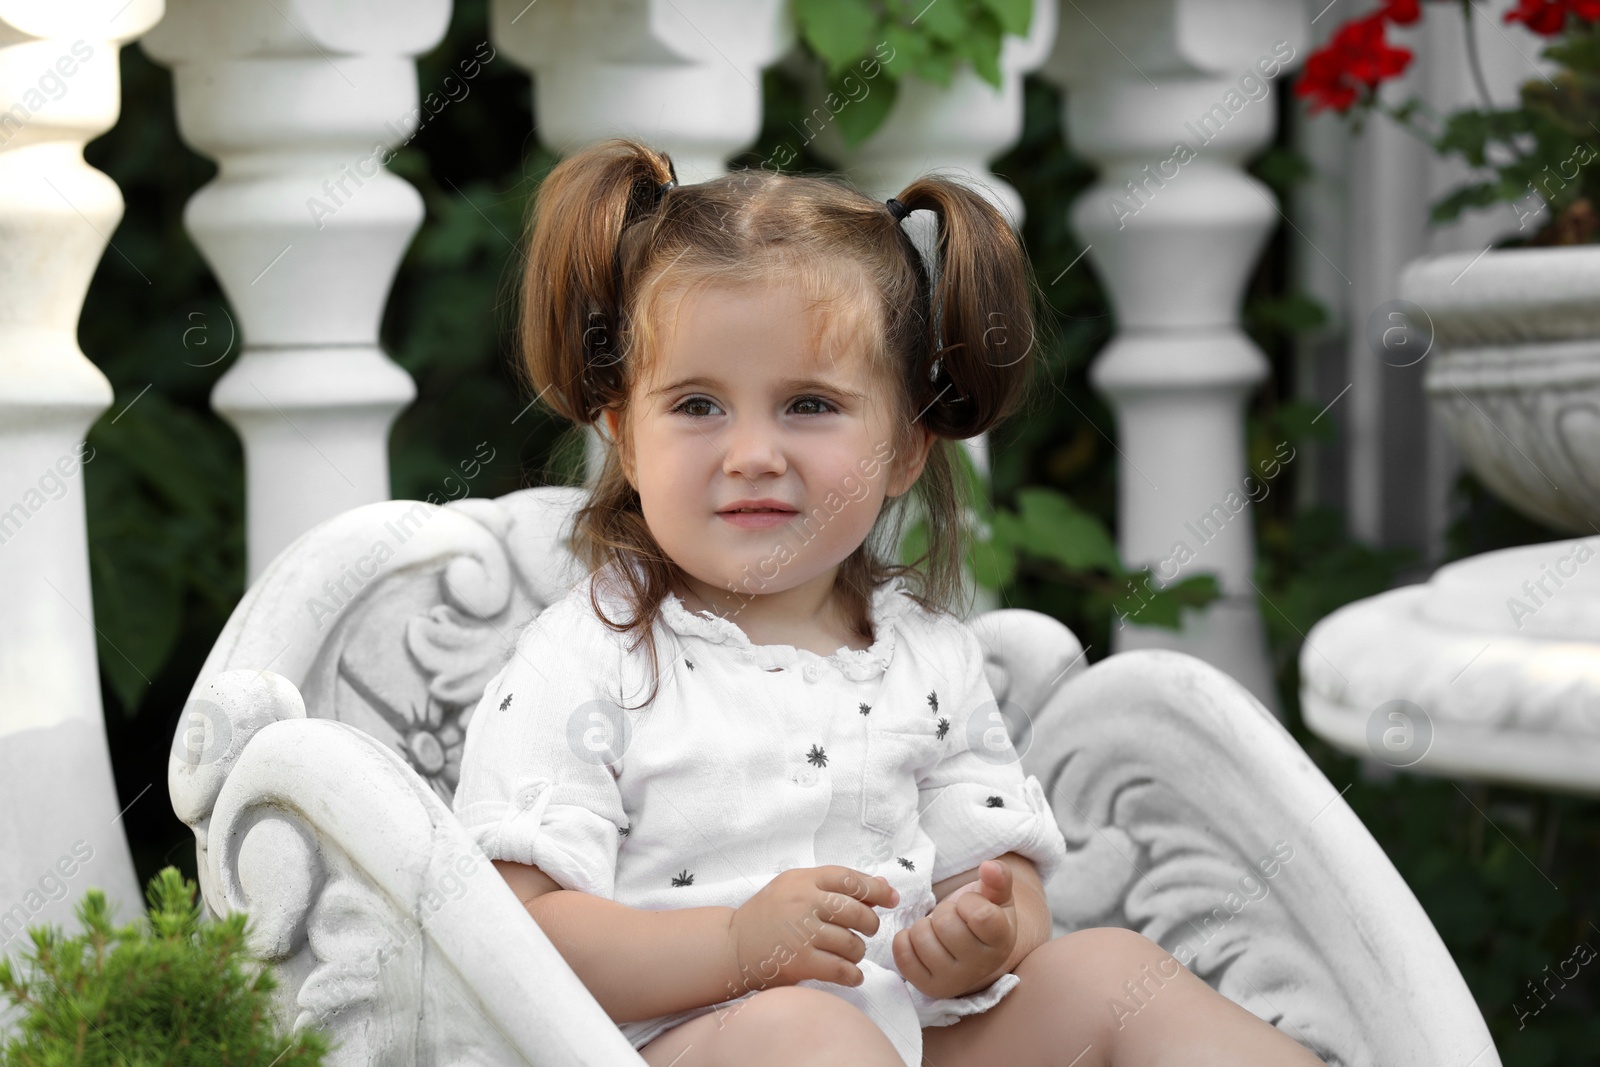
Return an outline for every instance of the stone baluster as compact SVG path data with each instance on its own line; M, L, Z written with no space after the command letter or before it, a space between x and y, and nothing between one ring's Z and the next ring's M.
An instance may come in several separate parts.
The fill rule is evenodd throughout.
M1042 73L1067 89L1065 127L1077 152L1101 164L1101 177L1073 206L1072 222L1108 289L1119 331L1091 368L1091 382L1110 399L1118 418L1120 550L1129 564L1151 566L1161 582L1214 572L1225 595L1202 612L1188 612L1180 633L1138 624L1139 590L1130 591L1128 617L1114 621L1113 648L1164 647L1190 652L1231 674L1269 707L1278 707L1253 582L1254 540L1249 503L1263 496L1294 455L1287 444L1267 470L1247 470L1241 410L1248 395L1268 374L1267 360L1239 327L1239 309L1247 277L1280 212L1269 189L1242 171L1242 163L1272 140L1276 102L1269 79L1303 58L1307 30L1301 5L1263 0L1201 0L1176 7L1158 0L1070 0L1062 6L1056 46Z
M1048 0L1036 0L1032 23L1027 37L1004 37L1000 60L1002 84L997 91L965 62L956 70L947 89L912 75L898 81L895 99L881 126L857 146L847 146L831 117L853 103L849 99L829 101L819 78L811 86L814 106L802 124L807 140L815 139L817 152L838 164L857 186L882 199L893 195L921 174L947 171L973 179L1017 227L1024 220L1024 206L1017 190L989 169L990 162L1014 146L1021 136L1023 119L1023 77L1043 64L1055 39L1058 11ZM862 78L864 94L874 91L873 79ZM914 216L905 223L908 229L921 220Z
M632 136L671 154L681 183L700 181L726 174L726 159L756 141L761 123L761 72L794 42L788 5L779 0L619 0L602 6L578 0L491 0L490 35L496 46L536 77L533 121L544 144L563 154L610 136Z
M399 260L424 216L421 198L409 184L382 168L394 151L449 102L447 87L429 86L420 100L413 57L441 41L450 18L449 0L394 0L385 4L329 4L308 0L171 0L167 17L142 43L148 54L174 70L179 128L186 143L219 163L220 174L190 198L184 224L217 277L239 321L243 351L213 389L212 406L241 434L246 456L248 573L252 580L282 548L315 524L352 507L389 498L387 434L396 414L416 395L413 381L377 346L380 319ZM493 59L486 43L475 62Z
M0 884L0 955L32 947L24 929L49 922L76 929L73 907L91 885L103 889L124 921L141 911L142 899L123 829L104 727L87 553L83 478L94 453L83 444L87 428L112 404L112 387L78 347L75 335L87 287L125 208L116 183L84 162L81 148L115 124L120 106L119 49L162 17L162 0L135 0L121 8L15 0L0 6L0 604ZM130 271L122 284L143 285Z
M603 6L576 0L491 0L490 37L509 58L535 75L534 124L544 144L564 154L605 137L631 136L669 153L681 183L703 181L727 173L726 159L752 144L760 133L762 107L761 71L794 43L788 6L780 0L622 0ZM592 427L586 433L586 466L591 478L598 471L605 446Z

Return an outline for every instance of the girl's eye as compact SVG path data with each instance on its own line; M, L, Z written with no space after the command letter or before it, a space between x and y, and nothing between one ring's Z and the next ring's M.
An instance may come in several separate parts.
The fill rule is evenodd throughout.
M671 413L680 413L685 414L692 418L703 417L708 413L686 411L690 406L698 407L702 405L712 408L716 408L715 403L708 398L701 396L690 396L681 401L671 409Z
M691 418L702 418L721 411L710 398L696 395L685 398L677 403L670 411L675 414L683 414ZM804 415L823 414L838 410L828 401L818 396L802 396L793 401L791 408L809 408L798 412Z
M822 398L814 396L800 397L794 402L794 406L813 404L817 406L817 410L801 413L804 414L821 414L835 410L834 406Z

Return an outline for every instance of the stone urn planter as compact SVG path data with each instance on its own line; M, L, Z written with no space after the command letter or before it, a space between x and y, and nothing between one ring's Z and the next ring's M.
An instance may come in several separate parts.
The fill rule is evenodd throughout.
M1343 750L1423 772L1600 795L1600 515L1600 246L1511 249L1420 258L1401 274L1402 312L1411 342L1424 346L1426 393L1474 473L1508 504L1539 521L1580 537L1491 552L1443 566L1427 583L1389 591L1335 611L1312 629L1301 656L1303 708L1309 728Z

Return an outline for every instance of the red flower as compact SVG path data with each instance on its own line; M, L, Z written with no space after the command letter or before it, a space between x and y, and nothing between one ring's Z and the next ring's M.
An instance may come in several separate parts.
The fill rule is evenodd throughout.
M1420 0L1387 0L1382 13L1388 20L1401 25L1408 25L1416 21L1421 17ZM1600 3L1600 0L1593 0L1593 2Z
M1551 36L1560 33L1564 28L1566 20L1567 10L1564 0L1520 0L1518 7L1503 16L1506 23L1524 22L1532 32L1547 36Z
M1523 22L1533 32L1546 36L1554 36L1564 31L1568 14L1587 22L1600 21L1600 0L1521 0L1516 8L1503 17L1506 23Z
M1330 108L1340 111L1348 109L1359 98L1361 88L1373 89L1382 81L1402 74L1414 56L1410 50L1390 45L1385 38L1385 21L1391 10L1404 7L1407 2L1414 8L1417 0L1391 0L1390 5L1367 17L1353 21L1340 28L1329 43L1308 57L1304 73L1295 86L1296 95L1312 98L1312 111ZM1414 13L1401 9L1400 16Z

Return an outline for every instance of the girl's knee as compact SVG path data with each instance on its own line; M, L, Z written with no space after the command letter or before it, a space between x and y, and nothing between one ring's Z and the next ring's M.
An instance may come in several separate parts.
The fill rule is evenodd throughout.
M1099 927L1079 930L1056 938L1040 946L1024 962L1030 969L1047 970L1056 978L1103 987L1117 988L1130 981L1137 985L1180 979L1187 970L1174 956L1140 933L1119 927Z

